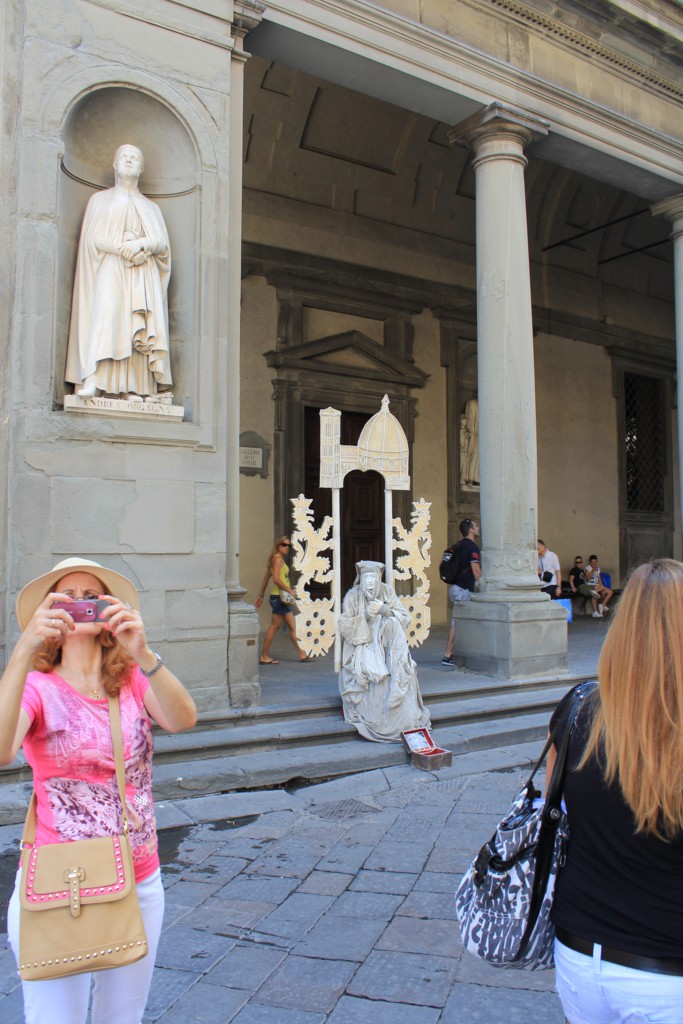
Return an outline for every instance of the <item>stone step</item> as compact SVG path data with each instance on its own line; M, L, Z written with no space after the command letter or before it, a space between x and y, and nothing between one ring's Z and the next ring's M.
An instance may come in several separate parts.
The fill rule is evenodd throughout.
M346 775L408 763L409 757L402 745L394 743L375 743L364 740L354 731L346 743L320 743L312 745L292 745L275 749L261 749L236 756L230 754L154 764L154 801L175 801L198 796L208 797L229 792L304 785ZM459 756L481 751L510 748L542 740L547 734L549 713L545 710L482 722L467 722L436 729L433 737L443 747L453 752L455 765ZM32 788L30 779L0 786L0 825L14 824L23 820Z
M352 751L358 751L359 738L355 728L343 721L339 697L322 700L304 709L281 706L235 710L222 715L205 716L191 732L172 735L157 730L155 737L155 766L183 762L191 758L208 759L302 747L355 743ZM430 711L433 730L441 731L471 723L489 723L497 719L505 720L539 712L549 714L564 692L582 677L543 679L527 681L472 681L470 677L461 684L456 675L447 672L445 682L435 687L433 683L423 698ZM12 765L0 768L0 788L30 779L30 771L21 752ZM368 741L360 740L361 747Z

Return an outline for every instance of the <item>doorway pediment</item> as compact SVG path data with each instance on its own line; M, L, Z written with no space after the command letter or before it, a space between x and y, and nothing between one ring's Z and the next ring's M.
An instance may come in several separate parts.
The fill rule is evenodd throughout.
M424 387L430 375L361 332L353 330L264 353L268 366L299 371L304 370L318 374L332 374L339 376L360 377L410 387Z

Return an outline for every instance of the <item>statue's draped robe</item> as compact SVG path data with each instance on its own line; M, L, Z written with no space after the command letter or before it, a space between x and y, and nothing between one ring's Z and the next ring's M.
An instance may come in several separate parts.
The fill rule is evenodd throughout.
M169 239L160 208L140 193L115 187L93 195L87 206L82 226L76 271L67 357L66 380L78 386L88 377L95 373L97 387L110 395L131 392L147 396L172 384L169 356L167 294L171 263ZM149 257L141 266L130 265L117 251L123 241L142 237L147 238Z
M366 599L358 585L352 587L345 596L339 627L343 639L342 662L339 680L345 720L354 725L360 734L367 739L380 742L400 742L402 731L430 726L430 717L422 702L415 664L410 654L406 633L410 617L391 588L381 583L376 597L383 602L385 614L370 617L367 612Z

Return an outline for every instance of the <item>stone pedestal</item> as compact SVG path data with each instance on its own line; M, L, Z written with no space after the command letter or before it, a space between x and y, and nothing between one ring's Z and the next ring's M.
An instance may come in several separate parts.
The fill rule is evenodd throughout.
M231 707L248 707L260 704L261 696L258 668L258 652L259 622L255 607L243 601L243 596L246 591L242 588L238 588L228 595L228 643L227 678L229 703Z
M529 676L565 673L568 667L567 640L567 612L562 606L541 594L542 600L528 602L487 600L484 595L473 595L472 601L456 606L454 663L460 667L500 678L524 678Z

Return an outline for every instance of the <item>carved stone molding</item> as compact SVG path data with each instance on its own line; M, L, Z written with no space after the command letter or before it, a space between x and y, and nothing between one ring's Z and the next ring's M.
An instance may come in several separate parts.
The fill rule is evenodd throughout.
M629 58L593 38L566 25L516 0L489 0L490 4L504 11L513 18L566 44L575 50L579 50L592 59L599 59L615 68L632 76L654 90L679 99L683 98L683 86L673 78L668 78L655 72L643 64ZM481 9L479 2L471 5Z
M250 32L254 30L261 22L268 6L261 0L235 0L234 4L233 21L230 33L243 39Z

